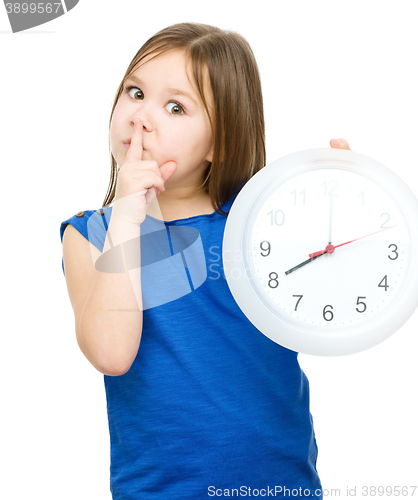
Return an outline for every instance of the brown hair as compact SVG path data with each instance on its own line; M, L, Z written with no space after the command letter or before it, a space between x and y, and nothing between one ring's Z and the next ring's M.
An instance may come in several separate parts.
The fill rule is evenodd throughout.
M193 77L211 123L214 147L212 161L205 173L201 189L208 193L217 212L226 215L219 205L227 201L257 172L265 165L266 158L265 145L265 129L261 85L257 64L253 53L247 41L239 34L203 24L181 23L162 30L148 40L139 50L132 60L117 91L110 118L109 129L117 102L122 94L125 80L134 72L141 60L154 53L159 54L172 49L183 49L192 66ZM114 200L117 178L117 163L111 152L111 176L103 207L107 206ZM204 70L207 69L214 100L214 123L211 119L204 94Z

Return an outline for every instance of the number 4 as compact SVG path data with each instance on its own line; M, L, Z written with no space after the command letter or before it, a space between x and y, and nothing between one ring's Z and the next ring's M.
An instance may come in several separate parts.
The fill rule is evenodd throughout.
M385 288L385 290L386 292L389 287L389 285L387 283L387 275L385 275L383 279L381 281L378 286L379 287Z

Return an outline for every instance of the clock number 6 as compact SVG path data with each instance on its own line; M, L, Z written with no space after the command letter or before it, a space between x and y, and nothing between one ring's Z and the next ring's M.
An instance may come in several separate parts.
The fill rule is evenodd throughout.
M323 316L326 322L327 321L332 321L334 317L333 313L329 310L326 311L326 308L330 308L332 309L334 308L330 305L326 305L323 310Z

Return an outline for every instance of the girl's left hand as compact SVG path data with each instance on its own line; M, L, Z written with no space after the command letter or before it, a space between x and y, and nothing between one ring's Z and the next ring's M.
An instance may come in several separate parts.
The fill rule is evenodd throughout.
M345 139L341 138L339 139L333 139L330 141L330 145L332 148L336 148L343 149L351 150L348 143Z

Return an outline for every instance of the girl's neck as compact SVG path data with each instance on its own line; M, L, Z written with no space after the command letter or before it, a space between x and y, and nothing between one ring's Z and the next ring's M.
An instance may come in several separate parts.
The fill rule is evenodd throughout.
M175 196L171 190L166 190L157 197L153 199L147 209L147 215L159 220L163 220L167 222L174 220L187 218L204 214L212 214L215 210L208 194L204 192L184 193L180 196Z

